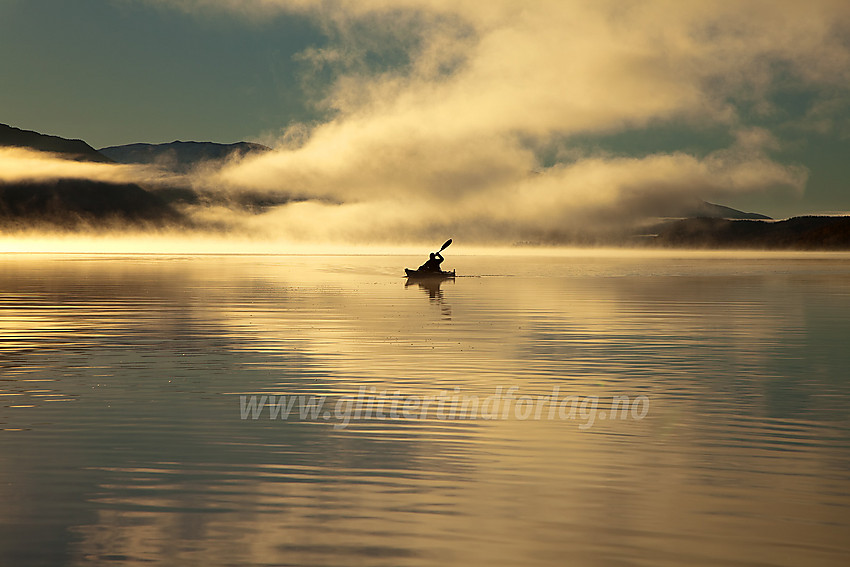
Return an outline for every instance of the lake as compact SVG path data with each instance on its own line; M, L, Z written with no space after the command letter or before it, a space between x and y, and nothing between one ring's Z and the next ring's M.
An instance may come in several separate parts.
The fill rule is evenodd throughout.
M398 274L423 258L374 255L320 256L4 254L0 262L0 565L682 565L847 565L850 557L850 254L651 254L531 251L510 256L445 254L460 277L440 284L408 282Z

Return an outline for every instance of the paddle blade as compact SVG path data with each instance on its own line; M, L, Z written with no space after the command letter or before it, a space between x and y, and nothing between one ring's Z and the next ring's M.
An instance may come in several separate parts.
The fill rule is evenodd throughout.
M439 251L440 252L447 248L452 243L452 239L450 238L443 244Z

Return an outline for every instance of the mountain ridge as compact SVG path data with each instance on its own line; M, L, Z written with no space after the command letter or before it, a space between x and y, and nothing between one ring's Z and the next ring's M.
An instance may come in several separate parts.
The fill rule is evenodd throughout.
M68 139L57 136L44 134L35 131L23 129L0 123L0 146L25 147L40 151L61 154L67 159L78 161L90 161L104 163L113 163L113 160L100 153L82 139Z
M136 143L100 148L99 152L115 162L127 164L154 164L162 166L177 172L184 173L190 170L199 163L211 161L222 161L232 157L243 157L249 154L267 153L272 148L259 144L245 141L226 144L211 142L181 141L176 140L169 143L154 144L146 143Z
M745 220L773 220L772 217L758 213L748 212L741 211L727 206L715 204L705 201L701 201L699 205L693 210L681 216L688 218L715 218Z
M75 230L87 227L122 226L127 224L163 226L167 224L186 224L188 220L161 197L135 183L117 183L59 177L55 179L44 181L31 180L11 182L0 181L0 226L9 229L31 228L35 226L48 226L54 229ZM64 159L112 164L114 161L98 152L83 140L63 138L0 124L0 147L21 147L57 155Z

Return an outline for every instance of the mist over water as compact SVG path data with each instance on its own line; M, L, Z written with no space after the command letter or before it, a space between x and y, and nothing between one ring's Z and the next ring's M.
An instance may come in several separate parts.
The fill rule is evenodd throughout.
M2 255L0 265L0 563L26 565L181 563L226 564L543 565L574 563L842 565L847 555L850 431L844 326L850 311L850 273L846 255L600 255L564 253L546 256L449 255L447 261L462 277L438 285L405 281L400 272L421 262L420 256ZM414 398L508 394L518 398L599 399L595 414L524 416L522 401L494 419L447 418L436 414L353 419L344 427L331 418L241 418L241 396L319 396L331 403L363 395ZM612 397L648 398L647 415L614 419Z
M279 0L244 2L201 0L146 0L166 13L185 12L210 26L224 18L245 27L272 25L282 17L308 18L323 34L279 66L295 69L285 80L303 86L300 103L315 106L314 119L301 121L285 113L267 118L269 132L255 132L273 151L168 171L165 161L144 166L77 162L15 148L0 149L0 183L69 178L140 184L153 189L169 186L200 192L203 198L180 209L191 226L265 238L363 244L435 239L448 233L469 242L506 245L522 239L573 243L578 232L590 239L639 226L662 216L679 216L702 199L724 203L757 196L768 210L778 198L787 212L804 193L813 164L816 176L837 176L791 150L813 143L813 134L839 136L846 106L850 51L843 38L850 27L850 11L840 2L755 2L744 4L646 2L626 7L617 2L499 0L483 6L454 4L438 0L345 1ZM244 195L261 196L266 205L245 211Z

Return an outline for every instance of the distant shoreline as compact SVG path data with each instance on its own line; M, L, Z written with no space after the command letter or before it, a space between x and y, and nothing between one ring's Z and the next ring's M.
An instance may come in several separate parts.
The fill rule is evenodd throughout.
M805 215L782 220L764 219L734 219L699 217L664 221L642 228L640 232L598 233L550 234L541 239L519 241L514 243L514 247L548 247L561 246L646 248L651 249L662 248L704 250L749 250L850 251L850 216Z

